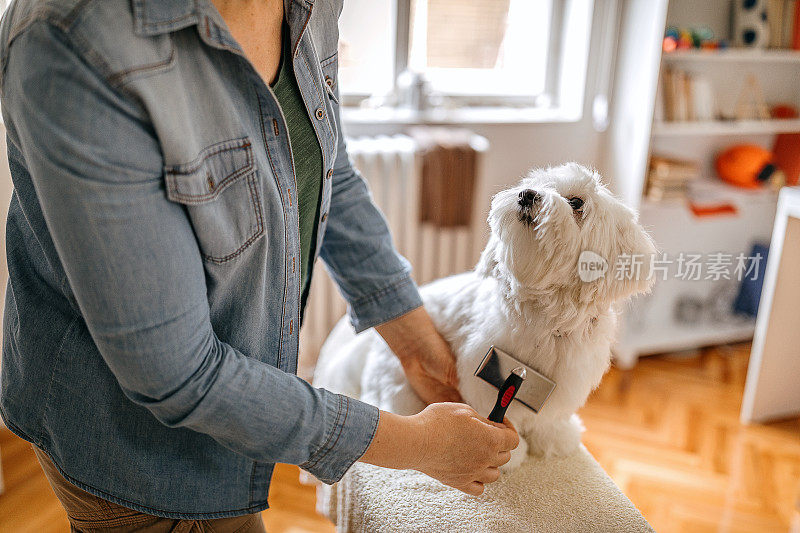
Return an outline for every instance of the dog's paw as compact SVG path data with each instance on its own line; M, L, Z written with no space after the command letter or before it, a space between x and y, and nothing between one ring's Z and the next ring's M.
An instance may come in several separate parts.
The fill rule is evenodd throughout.
M500 467L501 472L506 473L506 474L517 470L528 457L528 444L525 440L521 438L519 444L515 449L511 451L511 456L510 461Z
M527 436L530 454L543 457L563 457L571 455L577 451L581 442L581 435L584 429L579 417L573 414L569 419L545 424L537 424L534 429Z

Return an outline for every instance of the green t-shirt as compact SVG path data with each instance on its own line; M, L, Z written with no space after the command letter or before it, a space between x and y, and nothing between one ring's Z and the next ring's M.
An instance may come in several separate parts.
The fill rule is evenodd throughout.
M300 262L301 274L300 278L302 299L304 304L313 265L313 253L316 242L322 184L322 151L313 126L302 98L292 66L291 49L288 29L284 26L281 64L272 88L285 117L292 151L297 188L296 195L299 211L299 229L301 256Z

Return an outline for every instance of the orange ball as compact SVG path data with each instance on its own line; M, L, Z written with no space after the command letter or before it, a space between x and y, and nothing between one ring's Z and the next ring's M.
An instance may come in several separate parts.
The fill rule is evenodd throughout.
M740 187L753 189L759 187L772 176L775 170L773 165L771 152L757 145L738 145L729 148L720 153L716 159L716 170L720 178L729 183Z

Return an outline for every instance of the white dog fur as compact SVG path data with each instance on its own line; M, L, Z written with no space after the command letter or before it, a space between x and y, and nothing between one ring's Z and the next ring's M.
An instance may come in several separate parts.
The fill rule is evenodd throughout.
M637 222L637 215L610 194L597 173L572 162L555 168L533 170L516 186L494 195L488 220L491 231L490 239L475 270L433 282L421 289L425 307L456 356L461 395L466 402L486 417L497 399L497 390L473 375L490 345L495 345L555 381L558 386L538 414L513 401L507 415L523 438L504 470L517 468L528 454L563 457L577 449L583 427L576 413L610 366L611 347L616 327L615 305L651 287L649 259L655 252L652 240ZM425 407L406 380L399 361L373 329L354 337L344 319L334 330L322 350L314 384L348 394L392 412L412 415ZM579 255L587 249L606 259L610 268L604 277L584 283L578 275ZM643 259L637 277L633 268L618 276L613 267L618 259L638 255ZM538 197L530 208L523 207L523 191L534 191ZM577 197L584 203L576 210L569 201Z

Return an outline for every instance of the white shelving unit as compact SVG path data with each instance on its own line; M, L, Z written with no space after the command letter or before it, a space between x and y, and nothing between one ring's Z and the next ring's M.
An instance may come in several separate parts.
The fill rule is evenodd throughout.
M614 159L610 169L616 172L615 188L630 204L639 209L641 221L654 238L660 249L674 259L680 252L708 254L717 252L749 255L754 243L769 244L777 203L777 193L770 191L749 191L729 186L717 179L714 169L715 155L733 144L752 143L771 149L776 134L800 132L800 119L681 122L663 122L657 110L649 128L626 128L649 140L646 152L651 154L699 161L703 188L736 207L736 215L697 217L691 212L687 201L657 202L641 201L646 171L641 162L642 153L625 155L638 147L634 139L611 144L609 151ZM615 351L618 364L630 367L642 355L752 339L756 320L732 315L732 302L738 291L738 281L702 279L698 281L677 279L672 270L666 281L658 280L651 295L637 299L623 317L623 325ZM749 73L755 75L761 85L767 105L783 103L800 107L800 92L796 89L800 74L800 52L792 50L759 50L730 48L722 50L688 50L660 54L661 68L667 66L705 75L714 87L718 108L732 110ZM710 0L701 4L690 0L669 0L665 26L710 25L722 39L729 22L730 0ZM642 73L639 65L617 75L617 84L637 75L654 86L661 83L659 66ZM689 319L681 310L687 305L696 309ZM634 171L625 170L633 164Z
M674 136L678 137L693 136L771 135L779 133L793 133L800 132L800 119L774 119L768 120L705 121L683 122L666 122L660 121L654 122L652 133L653 137L665 137Z
M662 54L662 63L686 68L691 67L706 69L745 69L762 70L766 67L770 69L781 69L790 73L793 67L800 67L800 51L783 49L769 49L759 50L735 48L716 50L679 50ZM777 119L771 120L702 121L690 122L674 122L654 121L652 135L659 137L673 136L746 135L771 135L779 133L789 133L800 132L800 119Z
M636 299L623 319L624 328L615 352L621 365L632 365L640 355L697 348L703 346L748 340L752 337L756 320L737 316L729 312L738 289L738 281L734 272L735 264L730 265L731 279L707 279L707 272L703 272L699 279L680 279L677 275L677 263L672 263L666 276L658 276L655 287L650 295ZM735 207L738 214L697 218L691 213L685 201L653 202L644 200L640 206L640 220L656 241L661 252L666 253L669 259L675 261L680 254L709 254L719 252L730 254L732 261L739 253L749 255L753 243L769 244L778 195L768 190L748 191L708 179L703 187ZM680 310L681 306L693 307L694 311L687 315Z
M780 63L784 62L795 63L800 63L800 51L781 49L771 49L759 50L735 48L728 48L716 50L678 50L663 54L662 61L669 62L698 61L703 62L709 61L716 62L733 62L744 63L748 62L769 63Z

